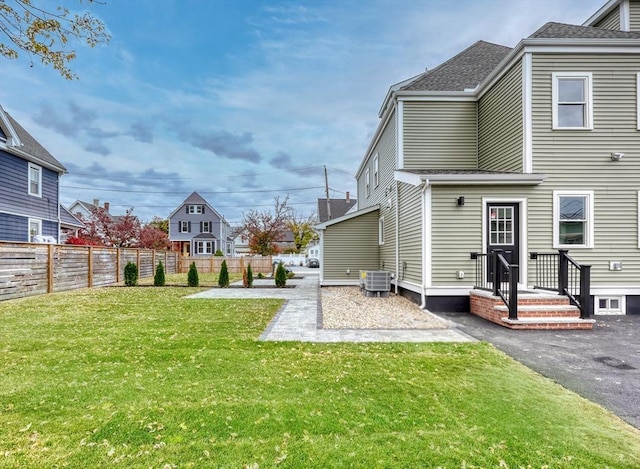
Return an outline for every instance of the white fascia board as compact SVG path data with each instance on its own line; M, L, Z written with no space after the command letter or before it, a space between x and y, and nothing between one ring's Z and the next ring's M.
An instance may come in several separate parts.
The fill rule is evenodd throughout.
M400 182L406 183L411 185L415 187L419 186L426 180L421 175L414 173L403 171L396 170L394 173L394 180Z
M591 26L596 23L602 19L612 11L618 4L622 3L623 0L610 0L606 3L597 11L582 24L582 26Z
M6 151L20 157L21 158L28 161L51 170L61 175L68 173L65 169L47 162L20 149L15 147L9 147L5 148L5 152Z
M325 222L314 226L314 229L319 230L324 230L329 226L343 222L353 218L355 218L368 213L380 210L380 205L373 205L373 206L348 214L342 216Z
M19 147L23 145L17 133L14 128L11 124L4 110L0 104L0 119L3 123L5 127L9 132L7 143L7 147Z
M394 100L394 106L389 110L387 115L381 120L374 134L365 154L357 171L355 175L355 179L359 178L367 163L372 154L375 147L382 136L383 132L388 124L391 118L394 114L393 110L397 109L396 108Z
M640 39L590 39L568 38L563 39L551 38L530 38L521 40L476 90L476 99L479 99L494 86L511 67L527 53L578 53L582 54L591 53L602 53L613 54L617 53L628 54L640 54Z
M476 101L475 93L475 89L472 91L404 91L396 93L397 100L400 101Z
M472 185L537 185L542 183L546 178L546 174L530 173L520 173L516 174L429 174L429 180L432 185L453 185L462 183Z

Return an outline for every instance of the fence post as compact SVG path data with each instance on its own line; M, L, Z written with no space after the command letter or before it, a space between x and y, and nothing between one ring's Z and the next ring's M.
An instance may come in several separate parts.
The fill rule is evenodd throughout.
M493 295L498 297L499 293L499 289L502 282L502 273L501 264L498 256L502 253L502 249L496 249L491 251L491 259L493 267Z
M120 281L120 247L116 248L116 283L119 283Z
M47 293L53 293L53 285L54 269L53 260L54 262L53 255L53 250L54 246L52 244L48 244L48 248L47 275Z
M509 319L517 320L518 318L517 310L518 306L518 288L519 270L519 266L515 264L510 265L509 294Z
M89 245L88 250L88 285L87 285L90 289L93 285L93 247Z
M588 318L592 315L593 307L590 294L590 273L591 265L582 265L580 272L580 287L581 317L583 319Z
M565 295L568 288L568 262L567 255L569 251L565 249L559 249L558 268L558 293L561 295Z

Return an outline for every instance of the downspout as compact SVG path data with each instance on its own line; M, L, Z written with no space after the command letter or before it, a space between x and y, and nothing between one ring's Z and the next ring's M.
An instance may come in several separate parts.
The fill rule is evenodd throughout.
M399 268L400 264L399 257L399 184L397 180L395 182L395 236L396 266L395 271L396 271L395 294L397 295L399 291Z
M427 235L426 230L426 218L427 213L426 200L426 192L429 186L428 180L423 180L421 187L422 220L422 227L421 231L422 235L422 273L421 296L421 300L420 309L426 309L426 297L427 271L426 267L427 263L426 242Z

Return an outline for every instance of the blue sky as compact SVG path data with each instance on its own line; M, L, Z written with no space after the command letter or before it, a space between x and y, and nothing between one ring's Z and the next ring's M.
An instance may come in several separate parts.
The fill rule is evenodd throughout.
M79 57L71 65L80 80L68 81L36 61L31 68L28 56L12 61L0 57L0 104L70 170L61 181L61 201L68 206L76 200L110 202L112 213L122 213L130 207L144 221L156 216L165 217L196 189L233 224L242 222L242 214L252 209L265 210L273 206L273 197L287 197L300 218L314 214L318 197L325 197L323 164L327 166L331 197L344 197L346 190L355 195L354 175L378 123L377 114L389 86L434 67L480 39L512 47L548 21L583 24L606 0L327 0L321 1L195 0L107 0L105 5L89 5L90 11L105 22L112 37L110 44L92 49L73 43ZM77 1L63 4L77 7Z

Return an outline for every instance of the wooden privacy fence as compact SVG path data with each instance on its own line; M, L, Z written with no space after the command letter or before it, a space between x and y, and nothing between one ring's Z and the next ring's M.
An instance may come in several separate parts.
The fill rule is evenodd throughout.
M174 252L127 248L108 248L104 247L0 242L0 300L22 297L81 288L116 284L124 279L124 268L129 261L137 264L140 278L150 277L154 275L157 264L162 260L166 273L177 273L180 254Z
M199 273L219 273L222 262L226 260L229 273L242 273L250 263L254 274L260 273L267 274L272 272L272 256L258 257L232 257L210 256L181 256L180 263L179 272L183 273L187 273L192 262L195 262L197 268Z

